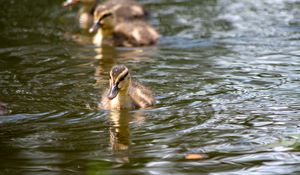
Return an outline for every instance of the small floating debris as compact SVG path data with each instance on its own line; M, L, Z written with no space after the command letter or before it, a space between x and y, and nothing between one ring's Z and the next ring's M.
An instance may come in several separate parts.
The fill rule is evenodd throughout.
M206 158L208 156L206 154L198 153L197 154L195 153L191 154L187 154L185 157L185 159L190 160L198 160Z

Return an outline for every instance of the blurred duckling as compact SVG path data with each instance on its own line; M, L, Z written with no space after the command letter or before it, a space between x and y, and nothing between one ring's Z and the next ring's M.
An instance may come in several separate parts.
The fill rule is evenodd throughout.
M123 19L144 19L144 20L148 17L148 13L144 8L144 7L134 0L108 0L103 3L99 4L98 5L97 7L98 11L110 10L115 16L118 20Z
M121 17L116 14L116 12L109 9L105 9L99 5L94 12L94 22L93 26L90 30L91 34L92 33L97 31L96 35L94 36L93 43L100 46L103 42L107 42L108 44L112 44L116 46L124 46L128 47L143 46L155 45L159 39L159 35L157 31L144 20L139 18Z
M105 92L102 98L102 109L130 109L145 108L154 106L155 102L154 96L152 91L141 84L137 82L131 80L131 76L127 67L123 65L116 65L111 69L110 74L110 85L109 90Z
M99 5L99 0L66 0L63 4L64 7L69 7L74 6L78 4L80 4L82 5L78 12L78 16L79 24L80 28L85 29L89 29L93 24L93 14L95 9L97 5L98 3Z
M100 0L66 0L63 4L64 7L68 7L80 4L82 5L78 13L79 23L80 27L84 29L87 29L91 27L93 23L93 14L95 10L96 7L99 6L104 9L109 9L115 12L116 16L120 17L121 18L143 18L145 19L148 15L148 14L144 8L139 3L134 0L110 0L103 2L105 3L100 4Z

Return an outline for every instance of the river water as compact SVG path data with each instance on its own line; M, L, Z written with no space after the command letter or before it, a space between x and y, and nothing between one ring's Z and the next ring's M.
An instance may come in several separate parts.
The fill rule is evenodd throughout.
M0 101L7 103L8 113L0 116L0 174L178 174L221 174L300 174L300 0L255 0L251 1L217 0L200 1L196 0L144 0L140 1L151 13L149 22L160 31L161 37L159 44L153 47L133 48L118 48L110 46L96 47L91 43L91 35L79 29L76 20L76 9L65 9L61 7L62 0L34 1L2 0L0 15ZM114 64L126 64L134 78L152 88L156 92L157 105L154 109L127 111L104 111L96 108L103 92L108 86L108 72ZM194 159L188 155L199 156Z

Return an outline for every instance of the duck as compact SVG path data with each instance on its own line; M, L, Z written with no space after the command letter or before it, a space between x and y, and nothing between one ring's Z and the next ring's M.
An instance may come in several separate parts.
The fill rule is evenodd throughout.
M159 37L159 33L145 20L147 14L141 8L139 9L140 6L128 6L117 5L112 8L107 8L107 6L100 5L95 9L94 14L94 25L89 29L90 33L96 33L93 39L93 43L98 46L100 46L104 43L107 43L116 46L134 47L155 45L158 41Z
M137 1L133 0L108 0L103 3L97 5L98 11L108 10L106 9L108 9L112 11L118 19L144 19L144 20L148 18L148 11L140 4Z
M101 102L100 108L110 110L117 110L126 109L126 110L151 108L155 105L155 101L154 94L151 90L142 84L136 81L132 80L130 73L128 69L125 65L116 65L111 68L110 74L110 81L109 79L110 84L109 88L103 95Z
M82 29L89 29L93 24L93 14L96 7L100 2L98 1L100 0L66 0L63 4L64 7L71 7L76 5L81 4L81 7L78 12L79 27Z

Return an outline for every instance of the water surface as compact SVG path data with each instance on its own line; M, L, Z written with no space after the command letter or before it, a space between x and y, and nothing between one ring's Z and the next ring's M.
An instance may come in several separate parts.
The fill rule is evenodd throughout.
M135 48L117 48L110 46L96 47L91 44L91 36L78 28L76 21L76 9L62 9L60 0L44 1L32 1L26 0L19 2L10 0L1 2L0 34L0 101L7 103L9 113L0 117L0 174L181 174L300 174L300 168L300 37L300 3L296 0L257 0L249 2L230 0L197 1L193 0L169 1L144 0L140 2L151 11L150 23L158 29L162 36L159 44L155 47ZM154 109L129 111L104 111L96 108L103 92L108 85L109 69L116 64L124 64L128 66L134 78L149 86L155 91L158 104ZM185 157L190 154L201 154L201 159L189 160Z

